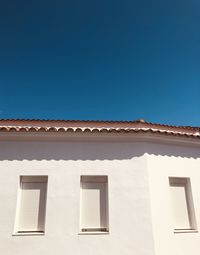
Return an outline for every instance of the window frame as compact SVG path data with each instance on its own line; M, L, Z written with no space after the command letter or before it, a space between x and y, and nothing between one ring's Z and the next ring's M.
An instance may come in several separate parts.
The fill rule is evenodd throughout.
M108 176L106 175L81 175L80 178L80 217L79 222L80 220L79 227L79 234L83 235L94 234L94 235L99 234L109 234L109 210L108 185ZM106 227L104 228L88 228L90 227L84 228L86 227L82 226L82 184L85 183L105 183L105 215Z
M187 209L187 213L189 228L175 228L175 225L174 228L174 233L196 232L198 232L194 205L192 192L191 181L189 177L169 177L169 188L174 187L184 187L185 193L185 197ZM172 200L171 195L170 193L171 208L171 212L173 215L172 211L174 210L172 207ZM173 223L174 221L174 216L172 215ZM171 191L170 192L171 194Z
M46 175L20 175L19 178L18 186L17 199L16 213L15 218L14 231L12 235L14 236L35 235L45 235L45 227L46 219L47 201L48 183L48 176ZM20 211L21 208L23 187L23 183L44 183L46 184L45 191L44 203L43 224L43 230L30 231L24 230L26 231L19 230Z

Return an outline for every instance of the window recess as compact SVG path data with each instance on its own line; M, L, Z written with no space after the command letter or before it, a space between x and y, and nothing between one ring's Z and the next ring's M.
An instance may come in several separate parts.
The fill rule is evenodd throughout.
M194 209L192 193L190 179L188 178L182 178L170 177L169 179L170 189L171 205L173 221L174 229L175 232L185 232L193 230L196 230L196 222Z
M108 232L108 180L107 176L81 176L81 208L80 213L81 213L80 217L81 231L83 233L87 233Z
M31 233L35 234L44 233L45 229L45 220L46 206L47 184L47 176L20 176L20 185L18 195L18 200L16 220L15 227L15 233L22 234L31 234Z

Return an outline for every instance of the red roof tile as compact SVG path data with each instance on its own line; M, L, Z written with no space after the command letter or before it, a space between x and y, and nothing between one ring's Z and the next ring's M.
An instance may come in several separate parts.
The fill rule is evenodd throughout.
M147 133L167 135L171 135L182 136L187 137L200 138L200 127L182 126L176 126L159 124L147 122L142 119L133 121L111 121L77 120L50 120L28 119L0 119L0 132L65 132L104 133Z

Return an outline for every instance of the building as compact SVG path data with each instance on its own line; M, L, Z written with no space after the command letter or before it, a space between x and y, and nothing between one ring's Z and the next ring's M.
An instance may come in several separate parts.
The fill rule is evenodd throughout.
M53 255L57 254L84 255L180 255L200 255L200 127L172 126L148 123L143 120L128 122L77 121L25 120L0 120L0 251L1 255L37 255L42 254Z

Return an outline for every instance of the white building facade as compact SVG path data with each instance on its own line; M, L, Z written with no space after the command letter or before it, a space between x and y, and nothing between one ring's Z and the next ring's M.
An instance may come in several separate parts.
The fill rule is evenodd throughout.
M0 120L0 237L0 254L7 255L66 254L81 255L129 255L133 254L142 255L200 255L200 250L200 151L200 139L199 128L183 127L177 127L148 123L142 120L130 122L65 121L15 120Z

